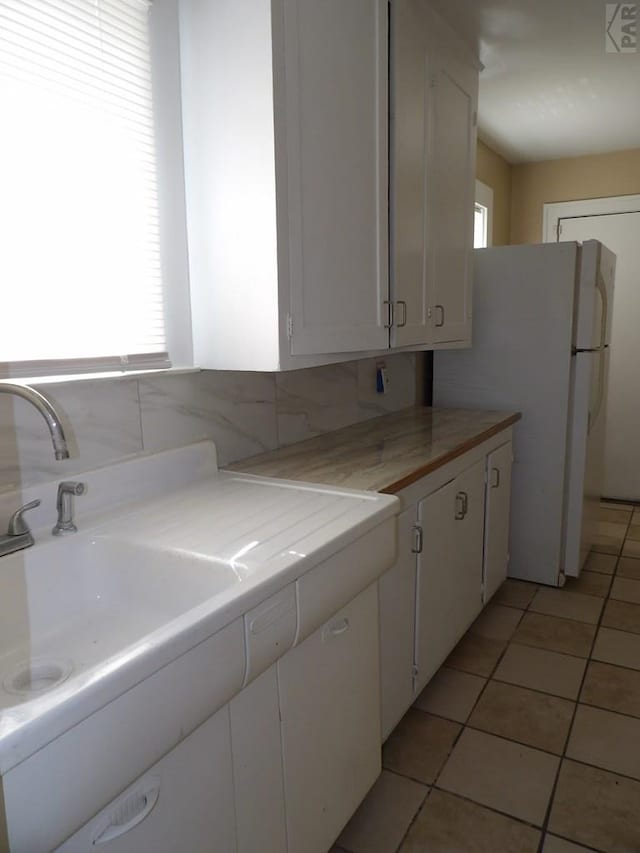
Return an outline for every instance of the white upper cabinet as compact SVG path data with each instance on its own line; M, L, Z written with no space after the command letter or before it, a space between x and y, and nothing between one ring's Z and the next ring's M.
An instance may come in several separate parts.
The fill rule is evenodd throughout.
M380 349L388 346L384 301L388 299L388 243L387 239L388 181L387 125L388 29L387 3L382 0L284 0L285 73L285 124L287 160L289 272L293 329L291 348L292 355Z
M391 105L392 154L391 188L392 292L395 305L395 323L391 333L394 346L423 344L470 343L473 228L478 66L450 29L421 0L395 0L392 4Z
M315 365L400 347L426 349L443 342L469 341L469 257L472 230L477 67L462 52L453 34L417 0L292 0L180 0L183 123L194 355L199 367L270 371ZM394 22L392 69L396 147L389 153L389 9ZM394 286L389 284L389 162L393 164L396 193L392 235Z
M338 354L387 348L388 248L388 10L386 0L183 0L180 5L182 80L186 188L195 360L201 367L274 370L338 360Z

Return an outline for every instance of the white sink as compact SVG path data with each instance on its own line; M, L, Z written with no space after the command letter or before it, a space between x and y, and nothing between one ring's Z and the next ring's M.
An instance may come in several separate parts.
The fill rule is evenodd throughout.
M237 576L230 567L198 555L147 548L138 544L105 537L88 538L79 535L13 554L0 560L0 602L12 603L10 608L3 608L0 623L0 708L27 700L60 683L73 673L77 674L144 640L151 633L238 582Z

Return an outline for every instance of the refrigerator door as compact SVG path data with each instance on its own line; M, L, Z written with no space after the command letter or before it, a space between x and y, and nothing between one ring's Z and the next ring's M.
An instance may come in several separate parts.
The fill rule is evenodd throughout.
M564 570L566 575L577 577L584 565L596 538L604 471L604 446L606 427L606 396L609 354L609 348L605 347L597 351L578 353L573 359L570 421L569 426L568 458L565 512L565 531Z
M467 350L439 351L434 354L434 406L521 410L523 418L514 428L514 459L512 487L509 576L557 586L563 563L563 515L569 427L572 358L571 351L578 246L574 242L533 246L511 246L474 251L474 330L472 347Z

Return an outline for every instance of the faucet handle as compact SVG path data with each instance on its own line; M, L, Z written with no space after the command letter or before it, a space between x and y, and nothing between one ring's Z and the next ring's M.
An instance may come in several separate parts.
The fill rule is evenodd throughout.
M23 514L27 511L37 507L41 504L41 499L35 499L16 510L10 518L8 528L8 535L13 536L23 535L24 534L29 533L29 528L23 518Z

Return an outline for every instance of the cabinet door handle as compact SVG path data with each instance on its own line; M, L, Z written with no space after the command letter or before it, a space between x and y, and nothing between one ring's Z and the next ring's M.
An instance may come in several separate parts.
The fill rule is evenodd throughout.
M468 495L465 491L461 491L456 494L456 504L455 519L460 520L464 519L467 513L468 509Z
M443 327L445 323L445 310L444 305L438 304L434 306L436 310L440 312L440 319L435 321L435 327L438 328Z
M345 633L350 629L349 618L344 618L334 623L326 626L323 632L323 639L328 639L339 636Z
M396 304L400 308L401 306L402 312L402 320L397 322L397 327L400 328L406 326L407 322L407 306L406 301L402 300L398 300Z
M490 484L490 488L498 488L500 485L500 472L499 468L493 467L491 471L492 480Z
M116 805L107 817L106 824L98 825L98 829L93 838L93 847L105 844L127 833L138 825L151 813L157 802L160 792L160 778L152 778L144 787L133 791Z
M383 305L387 306L387 321L383 327L388 329L392 327L394 323L394 302L387 300L383 301Z

